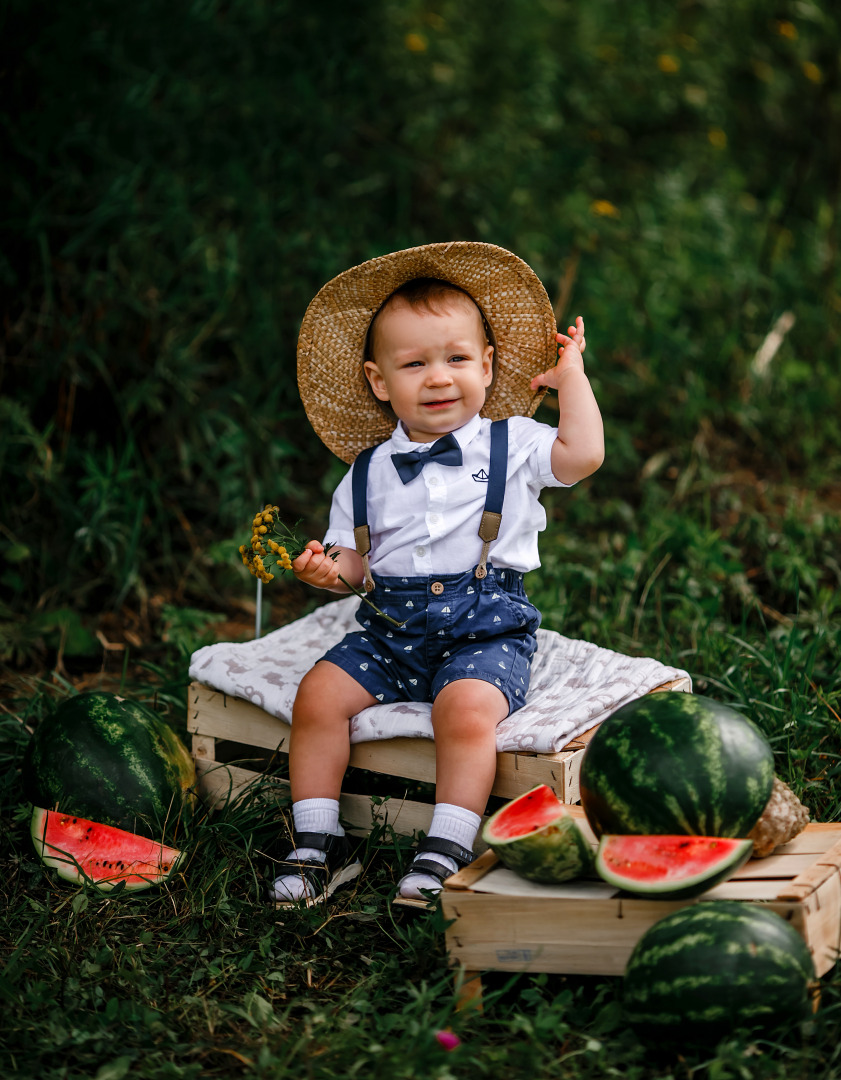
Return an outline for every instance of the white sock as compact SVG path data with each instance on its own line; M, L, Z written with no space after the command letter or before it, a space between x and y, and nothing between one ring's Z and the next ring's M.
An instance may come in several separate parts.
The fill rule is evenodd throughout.
M317 832L344 836L344 830L339 823L339 804L337 800L325 798L314 798L296 801L292 807L294 826L297 832ZM276 878L271 892L276 900L287 901L297 901L305 898L314 899L314 894L302 874L287 873ZM302 847L293 849L286 858L324 862L327 853L322 849Z
M427 835L450 840L470 850L481 822L480 815L454 804L438 803L435 808L432 821ZM436 878L421 871L413 873L410 866L409 873L399 882L399 893L401 897L425 899L421 890L438 894L442 887L441 882ZM423 858L441 864L450 874L455 873L458 867L453 858L434 852L423 854Z

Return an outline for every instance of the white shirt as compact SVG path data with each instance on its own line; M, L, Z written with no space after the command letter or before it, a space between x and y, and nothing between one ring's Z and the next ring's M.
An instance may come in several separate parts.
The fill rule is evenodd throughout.
M367 486L368 523L371 535L370 568L380 576L424 576L468 571L479 563L482 546L478 530L487 492L491 420L476 416L454 433L464 455L461 468L432 462L404 486L391 459L391 454L432 447L432 443L412 443L399 423L390 439L376 448L371 458ZM490 545L489 562L497 568L526 572L540 566L536 536L546 527L546 514L537 497L543 487L569 487L555 478L551 469L551 450L558 433L554 427L517 415L508 420L508 464L500 536ZM325 541L354 549L351 468L335 490Z

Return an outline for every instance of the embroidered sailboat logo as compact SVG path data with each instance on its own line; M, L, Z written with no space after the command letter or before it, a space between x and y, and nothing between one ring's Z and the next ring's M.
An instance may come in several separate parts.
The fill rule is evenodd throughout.
M489 475L487 471L483 468L476 473L472 474L474 481L482 483L482 482L487 483L489 480Z

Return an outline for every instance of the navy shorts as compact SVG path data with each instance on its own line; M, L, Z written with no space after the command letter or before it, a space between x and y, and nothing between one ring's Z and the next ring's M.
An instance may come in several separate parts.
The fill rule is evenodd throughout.
M510 714L525 704L540 614L525 596L522 573L510 570L496 570L489 566L487 578L477 579L472 571L454 575L435 575L428 577L375 577L375 589L367 595L385 613L406 624L396 628L376 613L362 602L356 616L363 629L349 634L321 658L341 667L380 702L432 701L448 683L463 679L479 679L497 686L508 700Z

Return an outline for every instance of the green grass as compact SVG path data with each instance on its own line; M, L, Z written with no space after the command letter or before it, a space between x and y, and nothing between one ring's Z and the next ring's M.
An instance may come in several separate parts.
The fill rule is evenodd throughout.
M824 980L821 1010L812 1022L777 1039L733 1038L707 1050L657 1058L639 1044L621 1020L621 979L487 973L485 1013L456 1012L453 977L447 966L441 917L396 914L388 903L408 854L408 842L378 828L363 847L364 873L354 888L338 895L327 910L278 913L264 901L260 850L286 824L285 811L268 789L233 808L197 817L180 838L189 858L181 876L159 891L111 899L60 883L35 861L28 836L28 815L15 773L31 726L67 691L42 682L14 701L2 725L4 909L0 1031L9 1073L53 1080L79 1078L229 1076L326 1078L339 1075L407 1078L489 1076L532 1077L832 1077L841 1067L836 1031L841 1015L841 984L834 969ZM733 554L723 553L720 538L698 526L674 546L619 545L591 531L592 551L580 562L549 559L549 571L532 582L532 594L548 611L547 622L617 648L678 660L694 675L696 689L734 705L758 722L774 746L777 768L819 820L840 820L838 749L841 707L837 675L841 622L820 585L813 593L817 608L793 592L783 620L767 621L761 607L723 586ZM163 665L129 677L124 691L153 702L183 731L183 666L190 625L202 641L201 619L184 619ZM450 1028L463 1040L457 1051L444 1052L433 1035ZM666 538L676 522L665 515L647 528ZM814 526L808 542L818 544L822 532ZM668 548L673 557L655 574Z

